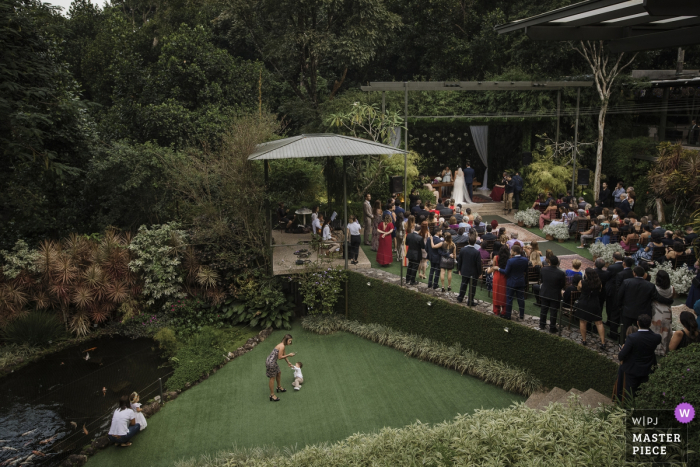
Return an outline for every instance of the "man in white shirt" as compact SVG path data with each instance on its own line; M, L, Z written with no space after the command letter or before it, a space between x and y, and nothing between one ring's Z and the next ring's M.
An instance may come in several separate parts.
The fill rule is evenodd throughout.
M131 446L129 440L140 431L140 424L136 423L134 411L130 407L130 402L128 396L124 395L119 400L119 408L114 411L110 429L108 433L108 438L114 443L119 444L124 447Z
M303 376L301 370L303 366L301 362L296 362L296 364L290 368L294 371L294 381L292 385L295 391L298 391L303 383Z
M319 213L317 218L312 222L312 233L315 234L320 234L322 230L322 223L324 218L323 214Z

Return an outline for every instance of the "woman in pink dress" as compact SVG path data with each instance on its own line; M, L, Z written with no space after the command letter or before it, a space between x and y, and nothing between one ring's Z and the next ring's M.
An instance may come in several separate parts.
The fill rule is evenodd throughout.
M542 230L545 224L545 220L552 220L556 218L556 213L558 208L555 204L554 200L551 200L548 207L545 210L539 217L539 226Z
M391 233L392 233L394 229L393 223L391 221L391 216L385 215L382 222L379 224L377 229L379 242L378 241L377 262L382 266L388 266L393 262L392 241Z
M493 265L490 269L493 273L493 313L497 315L505 315L506 297L506 288L507 279L504 272L509 256L507 248L503 251L498 253L498 256L494 255L493 261Z

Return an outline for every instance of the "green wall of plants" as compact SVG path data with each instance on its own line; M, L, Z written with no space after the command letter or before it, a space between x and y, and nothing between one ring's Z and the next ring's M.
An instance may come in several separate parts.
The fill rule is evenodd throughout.
M481 356L494 358L520 368L528 369L549 388L558 387L567 390L574 388L584 391L591 388L605 395L611 394L617 371L617 365L608 359L569 340L545 333L514 323L492 317L442 300L436 299L367 277L358 273L350 272L348 282L348 318L367 323L378 323L406 333L412 333L451 345L459 342L463 347L473 350ZM343 294L337 308L339 312L345 313L345 300Z

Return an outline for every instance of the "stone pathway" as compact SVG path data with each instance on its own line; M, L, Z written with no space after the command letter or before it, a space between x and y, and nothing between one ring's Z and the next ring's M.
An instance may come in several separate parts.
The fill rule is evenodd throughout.
M410 290L425 294L426 296L435 299L445 300L457 305L465 307L491 316L495 319L502 319L493 315L492 308L492 304L484 301L477 303L475 307L469 307L464 303L457 302L457 292L448 292L444 293L439 290L435 290L427 287L427 284L419 283L415 286L404 286ZM587 340L588 342L587 349L605 356L618 364L617 354L619 352L617 343L608 343L605 353L598 349L599 340L597 331L594 333L587 333ZM400 277L396 275L377 269L361 269L354 271L367 276L388 283L396 285L400 285ZM566 325L559 326L560 332L558 336L571 340L579 344L581 343L581 336L578 330L578 323L574 323L569 330ZM510 322L527 326L534 329L539 330L539 316L532 316L526 315L523 321L518 320L514 314L515 319ZM458 279L456 284L460 283L461 279Z

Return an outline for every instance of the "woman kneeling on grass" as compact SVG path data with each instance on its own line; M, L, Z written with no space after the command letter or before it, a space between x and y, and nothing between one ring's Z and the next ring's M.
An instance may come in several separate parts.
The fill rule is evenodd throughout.
M275 390L274 385L275 378L277 381L277 392L286 392L286 389L281 387L281 373L277 361L280 359L285 359L289 367L293 367L289 361L288 358L295 355L295 353L285 354L285 347L292 344L292 337L290 334L286 334L281 343L276 346L266 360L266 374L269 379L270 397L270 401L279 401L280 399L274 395Z

